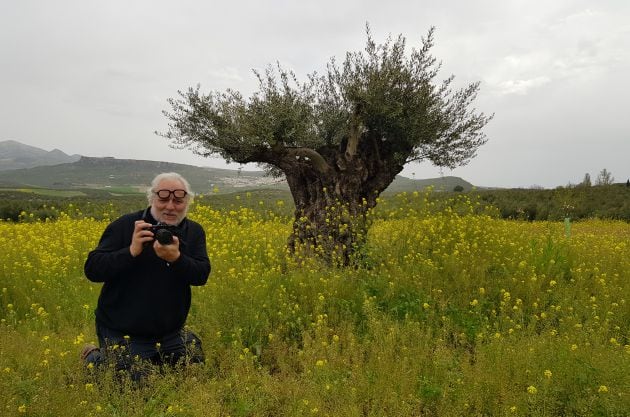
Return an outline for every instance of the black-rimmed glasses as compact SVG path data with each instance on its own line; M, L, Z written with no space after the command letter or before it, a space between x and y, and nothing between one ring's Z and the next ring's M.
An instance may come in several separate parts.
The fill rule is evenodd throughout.
M181 189L169 190L165 189L161 189L161 190L154 191L154 195L155 193L160 199L165 200L169 199L172 194L176 199L182 199L186 197L188 191Z

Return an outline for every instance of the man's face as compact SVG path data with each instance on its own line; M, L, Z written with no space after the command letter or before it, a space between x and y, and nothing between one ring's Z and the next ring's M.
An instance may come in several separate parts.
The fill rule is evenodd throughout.
M179 181L166 179L161 181L156 188L152 190L153 192L151 213L155 219L159 222L171 225L177 225L183 220L187 213L189 201L189 195L179 199L174 194L178 194L185 189L184 185ZM170 191L170 195L165 199L167 193L165 190Z

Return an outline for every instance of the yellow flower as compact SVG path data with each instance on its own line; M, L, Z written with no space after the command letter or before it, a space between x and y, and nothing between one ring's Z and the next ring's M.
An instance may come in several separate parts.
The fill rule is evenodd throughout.
M26 405L23 404L18 407L18 412L21 413L26 413L27 409Z
M324 360L320 360L322 359L316 361L316 366L321 367L322 365L323 367L325 363Z
M598 392L601 393L607 393L608 391L608 387L604 385L600 385L599 389L598 387Z
M544 376L547 378L551 378L552 376L552 372L548 369L544 371Z
M529 387L528 385L527 391L529 394L534 395L537 393L537 388L535 386L531 385Z

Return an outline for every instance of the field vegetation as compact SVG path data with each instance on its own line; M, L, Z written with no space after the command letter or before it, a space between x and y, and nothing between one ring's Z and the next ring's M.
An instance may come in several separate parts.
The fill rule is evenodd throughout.
M284 247L291 229L292 207L282 195L247 193L222 197L206 196L197 199L189 215L205 227L213 269L208 285L194 289L189 326L202 337L207 358L205 365L159 371L141 386L118 380L110 370L85 370L77 357L84 343L96 341L93 310L101 287L84 279L82 267L87 253L94 248L104 228L120 212L143 207L142 197L117 206L114 202L79 205L49 203L52 221L24 211L16 221L0 221L0 374L0 414L46 416L338 416L626 416L630 406L630 225L623 221L591 219L573 223L569 230L563 222L507 220L478 196L457 193L435 199L431 193L414 192L382 198L371 217L372 228L353 268L325 266L315 259L288 255Z
M630 221L630 186L623 184L601 186L570 186L551 189L472 189L465 194L484 206L496 208L498 216L505 219L562 221L567 217L574 221L593 218ZM26 213L31 220L57 219L62 212L100 220L136 209L146 203L145 194L132 187L117 187L94 189L73 189L65 190L41 188L0 189L0 219L12 221L25 220L21 214ZM264 208L282 216L293 215L294 205L289 191L282 189L250 189L244 191L225 193L221 191L206 193L201 203L221 210L242 207L257 209L261 200ZM446 191L442 184L437 188L414 185L414 181L401 179L391 185L392 191L386 191L383 195L390 206L388 210L402 200L394 196L434 190L439 190L427 194L427 198L438 207L446 205L461 192ZM273 203L279 199L286 203L280 207ZM376 211L382 211L382 207L377 204Z

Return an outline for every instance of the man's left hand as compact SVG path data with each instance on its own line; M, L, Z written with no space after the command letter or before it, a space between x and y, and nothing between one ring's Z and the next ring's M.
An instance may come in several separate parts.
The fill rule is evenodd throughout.
M177 236L173 236L173 242L169 244L165 245L160 244L156 239L154 242L153 247L157 256L166 261L172 263L179 259L180 255L179 244L180 244L179 240Z

